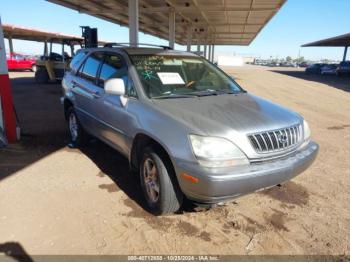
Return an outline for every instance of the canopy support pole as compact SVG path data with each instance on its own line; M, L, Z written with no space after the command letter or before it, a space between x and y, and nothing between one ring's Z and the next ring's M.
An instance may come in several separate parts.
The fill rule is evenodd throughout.
M44 56L48 56L48 43L46 40L44 43Z
M212 45L212 54L211 61L213 64L214 60L215 48L215 45Z
M9 37L8 39L9 45L9 49L11 54L14 53L13 42L12 37Z
M174 49L175 45L175 23L176 15L174 11L171 11L169 15L169 47L172 49Z
M65 48L64 50L65 45L63 41L62 40L62 44L61 49L62 47L61 51L62 55L63 63L65 63Z
M346 61L347 56L348 46L346 46L344 50L343 61Z
M210 61L212 52L212 45L209 45L209 50L207 59Z
M129 25L129 40L130 44L132 47L136 47L138 46L138 42L139 22L139 0L128 0L128 5Z
M191 26L188 30L187 35L187 52L191 52L191 48L192 36L192 28Z
M205 59L207 56L207 45L204 45L204 55L203 55Z

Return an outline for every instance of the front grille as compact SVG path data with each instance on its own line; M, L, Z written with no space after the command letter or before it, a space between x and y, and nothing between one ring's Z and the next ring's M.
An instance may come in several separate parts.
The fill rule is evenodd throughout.
M300 124L291 127L277 130L269 131L247 135L252 145L256 152L261 153L268 153L287 150L292 148L298 145L302 140L302 128Z

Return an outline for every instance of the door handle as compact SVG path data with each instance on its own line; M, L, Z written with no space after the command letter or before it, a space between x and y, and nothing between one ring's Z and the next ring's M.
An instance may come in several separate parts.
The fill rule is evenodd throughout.
M100 98L101 96L100 92L96 91L97 92L92 92L92 96L95 98Z

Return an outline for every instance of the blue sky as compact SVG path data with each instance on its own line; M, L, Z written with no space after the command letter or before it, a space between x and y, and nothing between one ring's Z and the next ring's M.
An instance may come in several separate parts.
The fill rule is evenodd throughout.
M349 33L350 27L349 11L350 7L350 0L287 0L286 4L262 31L251 45L243 47L237 46L217 46L215 50L219 53L236 54L250 54L264 58L275 57L281 58L288 56L297 57L301 45L313 41L342 34ZM81 35L79 25L87 25L99 28L99 38L106 41L119 42L128 42L128 28L124 27L99 19L41 0L1 0L0 11L2 22L11 24L67 34ZM343 48L302 48L301 53L306 59L317 60L324 58L340 60L343 54ZM14 44L16 52L42 54L43 44L16 40ZM168 42L140 32L140 42L167 44ZM176 46L177 49L186 49L182 46ZM58 50L58 46L54 49Z

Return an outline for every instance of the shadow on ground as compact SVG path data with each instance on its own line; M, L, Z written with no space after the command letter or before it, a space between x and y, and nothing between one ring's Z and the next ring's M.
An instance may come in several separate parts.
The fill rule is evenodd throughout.
M271 72L273 72L293 77L301 79L308 81L311 81L321 83L329 86L335 88L345 91L350 92L350 77L341 77L330 75L321 75L307 74L303 71L281 70L271 70Z
M22 245L16 242L7 242L5 243L0 243L0 255L4 255L12 258L17 261L24 262L30 262L34 261L28 254L22 246Z
M115 150L102 142L96 139L91 139L87 146L86 146L80 150L88 157L89 157L101 171L97 176L102 176L106 175L111 178L117 187L116 189L113 185L100 185L99 187L102 189L112 193L119 189L123 191L128 197L136 202L140 206L145 209L146 204L143 199L142 192L139 182L137 174L131 172L129 168L129 164L127 159Z
M19 125L21 128L21 139L18 143L12 144L4 148L0 149L0 181L5 178L51 154L58 150L66 147L69 142L68 134L64 117L63 108L60 102L61 92L61 84L37 84L33 77L27 77L28 73L16 73L16 77L11 79L13 97ZM146 206L143 201L142 192L139 186L138 178L130 173L127 159L110 147L93 138L86 147L80 150L88 157L101 169L100 176L107 175L114 181L115 185L100 185L101 189L111 191L121 189L133 200L140 206L144 208Z
M16 78L11 78L12 91L17 119L18 124L21 128L21 138L20 142L10 145L5 148L0 149L0 181L10 175L41 159L59 149L64 147L67 143L67 137L62 107L60 103L61 89L59 84L52 84L42 85L36 84L33 77L28 77L28 73L16 73Z

